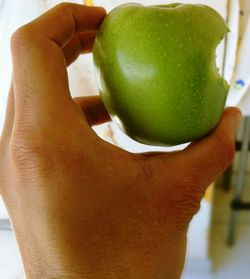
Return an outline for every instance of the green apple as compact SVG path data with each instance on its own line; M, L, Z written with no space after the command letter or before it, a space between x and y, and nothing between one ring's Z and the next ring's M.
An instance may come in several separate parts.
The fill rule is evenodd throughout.
M108 111L113 119L118 122L127 135L139 142L152 145L174 145L192 141L205 135L215 127L221 117L224 107L229 86L219 74L215 61L216 47L225 35L228 29L224 20L216 11L207 6L175 3L170 5L143 6L138 4L127 4L117 7L106 16L98 30L94 44L93 57L97 75L99 92Z

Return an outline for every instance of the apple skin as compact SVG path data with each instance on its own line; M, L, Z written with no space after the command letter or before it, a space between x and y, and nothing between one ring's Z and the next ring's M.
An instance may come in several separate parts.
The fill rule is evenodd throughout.
M126 4L115 8L104 19L97 33L93 50L93 58L97 76L99 93L112 119L120 125L127 135L137 141L145 144L165 146L181 144L195 140L209 133L218 123L223 111L229 87L225 80L220 76L216 67L215 58L216 47L223 38L228 30L226 23L218 13L206 5L178 4L151 6L146 7L138 4Z

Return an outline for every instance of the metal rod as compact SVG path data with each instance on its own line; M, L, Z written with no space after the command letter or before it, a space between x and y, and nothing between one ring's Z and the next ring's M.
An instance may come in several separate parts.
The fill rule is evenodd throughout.
M250 132L250 117L246 117L244 123L244 130L242 144L242 148L239 160L238 173L236 184L236 186L235 199L238 200L241 198L242 192L244 185L244 180L246 167L247 163L248 155L248 148Z
M10 220L4 219L0 219L0 232L2 230L6 230L11 231L12 229L11 230L11 225L9 221Z
M246 117L244 120L242 146L242 150L241 148L239 156L238 173L236 183L236 188L235 193L234 200L239 201L241 198L242 192L244 185L244 179L247 162L248 156L248 148L250 132L250 117ZM234 210L231 210L231 214L229 224L229 228L227 241L228 245L232 246L234 244L235 240L235 231L237 222L238 212Z

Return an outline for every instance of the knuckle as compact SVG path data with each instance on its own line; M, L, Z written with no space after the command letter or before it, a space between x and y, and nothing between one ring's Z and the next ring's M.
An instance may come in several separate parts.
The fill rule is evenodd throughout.
M30 167L32 165L34 166L35 161L37 162L40 158L45 157L41 155L45 152L43 151L41 146L40 148L32 142L32 140L23 138L23 139L16 140L12 140L10 143L9 150L11 159L15 166L28 167L26 166Z
M47 130L41 130L34 128L32 132L28 126L28 128L17 131L17 129L14 133L9 145L9 154L12 162L17 169L26 170L24 171L32 169L32 170L40 173L45 173L49 172L55 167L59 166L69 172L70 172L85 159L85 153L82 149L80 145L71 141L71 139L66 139L58 137ZM50 139L48 142L48 133L50 135Z
M173 186L171 190L171 195L169 198L171 201L171 205L172 211L176 217L177 216L179 220L185 222L189 222L194 215L196 214L200 207L200 202L204 193L202 191L203 187L201 187L201 177L194 175L190 176L186 176L185 178L182 178L178 181Z
M64 10L62 11L69 10L72 6L72 4L68 2L62 2L58 4L57 4L55 8L59 10Z
M152 181L154 174L153 170L151 166L146 159L142 159L140 163L140 174L144 181Z
M57 14L58 21L61 26L65 26L66 29L70 28L69 27L69 19L71 19L72 26L75 26L74 20L72 15L73 11L74 4L73 3L65 2L61 2L63 3L59 3L55 8L55 11Z
M60 3L55 6L55 10L61 14L64 15L70 11L72 7L72 3L67 2L64 2Z
M27 52L31 50L26 46L29 45L30 45L34 39L34 36L32 31L28 24L26 25L25 25L16 30L11 37L10 42L10 44L12 56L17 57L15 56L20 57L25 51Z
M20 123L17 123L17 127L13 130L12 137L9 144L9 154L11 158L14 165L23 168L25 168L37 165L37 166L47 161L48 158L50 158L50 149L48 145L48 141L47 138L50 131L44 129L35 123L24 121L21 127Z
M19 28L12 34L11 39L11 44L12 50L14 47L14 49L20 45L20 42L26 41L28 33L29 33L29 31L27 27L27 25L25 26L23 26Z

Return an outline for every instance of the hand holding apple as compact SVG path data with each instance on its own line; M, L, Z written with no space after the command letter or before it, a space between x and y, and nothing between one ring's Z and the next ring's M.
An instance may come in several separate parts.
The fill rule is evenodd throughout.
M112 118L117 121L129 136L142 143L157 145L173 145L191 141L203 136L212 130L218 122L223 111L227 94L229 87L225 80L219 75L215 62L215 51L218 44L223 38L227 31L227 27L222 17L214 10L208 6L185 4L160 5L145 7L138 4L126 4L116 8L107 15L98 31L93 50L94 60L97 72L99 91L104 103Z
M241 115L237 109L226 109L219 125L210 135L179 152L155 154L136 154L123 150L100 139L89 126L108 120L107 114L99 97L92 97L72 99L69 88L66 64L70 64L83 51L92 50L93 37L88 35L90 30L95 33L105 15L105 11L101 8L65 3L57 6L40 17L16 31L12 38L13 78L10 90L4 129L0 139L0 193L3 198L9 214L22 257L27 278L32 279L72 278L99 279L141 278L145 279L180 278L185 258L186 236L189 222L199 207L200 201L207 186L230 164L234 154L234 135Z

